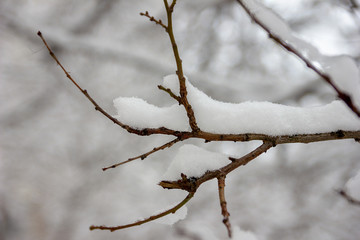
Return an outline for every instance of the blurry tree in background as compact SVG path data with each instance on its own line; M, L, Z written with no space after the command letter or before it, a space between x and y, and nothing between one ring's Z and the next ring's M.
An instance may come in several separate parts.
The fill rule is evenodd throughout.
M156 88L163 76L174 72L174 63L170 46L162 29L145 21L138 13L145 10L164 19L164 11L159 1L94 1L39 1L5 0L0 3L1 34L0 97L3 106L0 110L0 239L174 239L222 239L227 235L219 223L215 181L203 186L193 202L189 203L189 213L186 221L179 222L171 228L155 223L117 233L90 232L87 227L94 222L107 224L126 223L139 217L151 215L155 211L180 199L185 193L164 191L156 185L159 181L177 147L169 151L160 152L146 160L132 163L114 171L103 173L100 167L123 160L170 140L163 136L140 138L127 134L90 109L86 100L66 81L54 62L45 54L46 50L35 34L40 29L47 34L47 38L60 58L66 58L65 65L71 67L71 74L85 84L88 91L107 109L112 109L112 100L118 96L138 96L160 106L168 105L168 95L159 93ZM231 203L232 224L260 239L353 239L359 235L360 211L338 195L333 189L343 188L348 179L355 175L360 166L358 144L350 140L301 145L279 146L247 167L228 177L227 198ZM312 106L326 103L335 98L332 90L300 62L267 38L264 32L250 23L249 18L235 1L182 1L178 2L174 23L186 74L193 83L213 98L224 101L264 100L296 106ZM313 44L324 54L349 54L359 61L360 47L359 9L356 1L318 1L314 0L276 1L262 1L284 17L296 33ZM257 143L236 144L230 143L217 144L191 140L193 144L228 154L241 155L253 148Z

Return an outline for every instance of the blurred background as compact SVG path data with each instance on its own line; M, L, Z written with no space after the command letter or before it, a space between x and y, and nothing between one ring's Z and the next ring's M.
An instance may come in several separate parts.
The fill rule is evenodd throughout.
M226 239L227 233L223 223L218 200L216 180L204 184L188 205L188 218L171 226L155 223L151 223L117 232L89 231L89 225L121 225L152 214L182 200L186 192L162 190L157 184L181 144L152 155L143 161L135 161L127 165L104 172L101 168L143 153L172 139L164 136L141 137L129 134L98 113L82 94L71 84L50 56L36 33L40 30L60 60L70 73L105 109L114 114L112 100L119 96L138 96L157 106L169 106L175 102L156 88L164 76L175 72L171 46L163 29L138 14L142 11L149 11L151 15L166 21L162 0L76 0L1 0L0 5L0 146L0 240L87 239L188 239L199 240ZM360 170L360 146L354 141L346 140L317 143L283 145L271 150L248 165L235 171L227 177L226 195L233 227L237 228L237 235L254 239L356 239L360 234L360 208L350 204L334 191L345 187L347 181ZM301 62L271 41L261 29L252 23L239 4L232 0L179 0L174 12L174 29L186 74L193 84L215 99L234 103L248 100L269 101L295 106L315 106L325 104L335 99L335 93ZM344 0L322 1L318 0L262 1L286 20L297 35L310 42L326 55L348 54L360 62L360 11L358 1ZM249 152L260 143L208 143L192 140L188 142L213 151L236 156Z

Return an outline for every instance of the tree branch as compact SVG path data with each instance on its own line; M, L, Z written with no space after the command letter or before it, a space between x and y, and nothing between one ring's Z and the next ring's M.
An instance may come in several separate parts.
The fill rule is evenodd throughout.
M245 165L249 162L268 150L275 145L271 142L264 142L263 144L251 152L238 159L234 158L230 158L231 163L217 170L211 171L206 172L205 174L200 177L195 179L193 178L187 178L175 181L168 181L164 180L159 183L160 186L166 189L180 189L185 190L189 192L193 192L197 190L201 184L215 178L217 178L223 175L226 175L240 166Z
M169 129L163 127L154 129L151 128L139 129L134 128L119 121L108 113L100 106L98 104L89 94L86 89L83 89L71 76L65 68L58 59L55 54L51 49L40 31L38 31L37 35L41 38L44 44L48 50L50 55L61 68L65 74L68 79L80 90L91 103L95 106L95 110L101 112L104 116L130 133L136 134L142 136L146 136L154 134L161 134L179 136L179 134L182 135L179 131L176 131Z
M307 67L311 69L330 85L336 92L339 98L360 118L360 111L354 104L350 96L346 93L339 89L334 83L330 76L315 65L293 46L289 43L285 41L279 36L272 32L270 28L257 17L255 13L251 12L250 8L245 4L243 0L236 0L243 8L253 21L266 31L268 33L269 37L286 49L287 51L291 52L301 59L305 63Z
M187 97L186 80L184 76L182 65L182 61L180 57L173 31L172 22L172 15L174 7L176 3L176 0L174 0L170 6L169 5L167 1L168 0L164 0L164 3L167 14L168 25L167 28L167 32L169 36L171 43L176 63L177 67L176 75L178 76L180 88L180 101L186 110L189 121L190 126L193 132L197 132L201 130L200 129L197 124L196 120L192 107L188 101Z
M132 227L144 224L145 223L152 221L170 214L170 213L174 213L182 207L194 196L195 192L190 192L183 201L182 201L174 207L168 210L156 215L151 216L148 218L144 220L138 221L130 224L122 225L114 227L100 226L93 226L95 225L90 226L90 230L96 230L94 229L104 230L108 230L112 232L118 230Z

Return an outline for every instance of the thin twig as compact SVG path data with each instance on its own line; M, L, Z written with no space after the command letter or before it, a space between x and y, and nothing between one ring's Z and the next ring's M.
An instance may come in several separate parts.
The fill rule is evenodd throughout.
M189 124L193 132L198 132L201 130L200 129L197 124L194 112L193 111L192 107L188 101L187 97L186 80L184 76L182 65L182 61L180 57L173 31L172 20L172 15L174 7L176 3L176 0L174 0L170 6L169 5L167 1L168 0L164 0L164 3L167 14L167 22L168 20L167 28L167 32L169 36L171 43L177 67L176 75L178 76L180 88L180 97L181 103L184 107L187 113L188 118L189 120Z
M179 102L180 105L181 103L181 98L175 94L174 94L170 88L166 88L161 85L158 85L158 87L159 89L164 91L166 92L173 98L178 102Z
M109 166L101 169L104 171L108 170L109 169L115 168L119 166L135 160L137 159L141 159L142 160L149 156L150 155L160 150L162 150L166 148L170 148L172 146L176 143L183 140L184 139L181 139L177 138L173 140L162 145L158 147L153 148L151 151L145 153L135 157L131 158L128 159L128 160Z
M150 21L154 22L159 25L163 27L166 31L167 30L167 26L164 24L163 23L161 19L158 20L156 19L152 16L150 16L148 11L145 11L145 13L141 12L140 15L143 16L148 17Z
M68 79L78 88L95 107L96 110L100 112L106 117L114 123L118 125L126 130L130 133L136 134L142 136L146 136L154 134L161 134L178 136L179 135L179 131L177 131L169 129L163 127L154 129L150 128L141 129L137 129L125 124L124 124L115 118L113 117L108 113L101 107L98 104L89 94L86 89L83 89L71 76L65 68L61 63L56 56L54 52L53 52L40 31L38 31L37 35L41 38L44 44L48 50L50 55L61 68L65 74Z
M144 224L145 223L152 221L170 214L170 213L174 213L182 207L194 196L195 192L190 192L183 201L182 201L174 207L168 210L156 215L151 216L148 218L144 220L138 221L130 224L113 227L101 226L90 226L90 230L96 230L94 229L104 230L108 230L112 232L118 230L127 228Z
M275 33L273 33L269 27L258 18L254 12L251 12L250 8L241 0L236 0L243 8L254 22L256 23L268 33L269 37L282 46L288 51L291 52L301 59L305 63L307 67L311 69L328 83L336 92L338 96L359 118L360 116L360 111L354 104L350 96L346 93L341 90L336 86L331 78L328 74L324 72L320 69L308 59L299 51L295 47L289 43L285 41L279 36Z
M227 176L223 175L220 175L218 178L218 183L219 197L221 209L221 212L223 216L223 222L227 229L229 238L233 237L232 236L231 223L230 225L229 217L230 215L227 209L227 203L225 199L225 177Z

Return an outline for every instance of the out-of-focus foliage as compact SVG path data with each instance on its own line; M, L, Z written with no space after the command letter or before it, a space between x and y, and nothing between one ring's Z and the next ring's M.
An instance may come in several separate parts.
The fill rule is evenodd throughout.
M163 107L174 101L156 88L162 77L176 71L170 44L162 28L139 16L139 12L147 10L156 17L165 19L162 1L68 0L47 1L43 0L2 0L0 6L0 130L0 239L185 239L223 239L227 235L221 223L215 182L202 186L189 206L188 218L172 227L153 223L115 233L89 231L88 226L92 224L119 225L146 216L183 198L184 192L166 191L156 185L165 171L178 146L155 154L148 158L104 173L100 168L147 151L170 139L161 136L143 137L133 136L120 129L96 112L78 90L74 88L49 56L36 33L40 29L62 62L83 87L87 89L100 104L113 113L112 100L118 96L138 96ZM346 181L359 170L359 145L351 140L305 145L296 144L278 147L244 168L237 170L228 177L226 192L232 224L244 230L252 231L260 239L353 239L359 235L360 209L350 205L333 190L343 187ZM300 62L267 38L264 32L250 22L249 18L235 1L207 0L196 1L178 0L174 15L175 31L186 74L195 85L214 98L225 101L264 100L292 105L309 106L323 104L335 98L332 90ZM294 31L327 54L349 54L358 60L360 55L359 10L351 7L351 0L326 1L308 0L284 1L266 0L265 3L288 21ZM223 153L241 155L253 147L253 143L204 143L191 140L192 143Z

